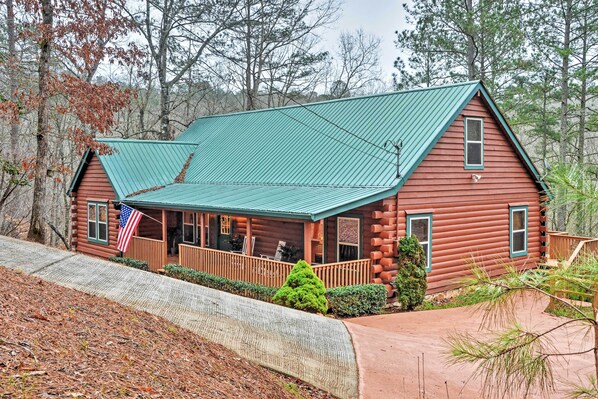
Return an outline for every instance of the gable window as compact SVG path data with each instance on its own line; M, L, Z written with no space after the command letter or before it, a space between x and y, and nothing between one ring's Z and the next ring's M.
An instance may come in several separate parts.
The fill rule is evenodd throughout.
M510 211L510 256L513 257L523 256L527 255L528 235L528 206L511 206Z
M479 118L465 118L465 130L464 134L465 138L465 169L483 169L484 165L484 159L483 136L484 132L483 123L483 119Z
M223 235L230 235L231 221L231 220L230 216L225 215L221 215L223 216L220 216L220 234Z
M195 243L195 227L196 223L195 217L195 213L191 212L183 212L183 242L188 243Z
M432 214L415 214L407 216L407 230L406 232L407 236L415 236L418 240L422 247L426 256L426 271L430 272L432 268Z
M210 214L206 213L204 215L204 224L205 246L209 248L209 236L210 238L209 230L209 226ZM201 243L201 231L200 214L196 214L196 222L197 220L196 229L196 235L198 243Z
M89 241L105 244L108 244L108 204L105 202L88 202L87 213L87 222L88 226L87 235Z
M359 218L339 217L337 220L337 246L338 262L356 260L360 258L360 250L361 222Z

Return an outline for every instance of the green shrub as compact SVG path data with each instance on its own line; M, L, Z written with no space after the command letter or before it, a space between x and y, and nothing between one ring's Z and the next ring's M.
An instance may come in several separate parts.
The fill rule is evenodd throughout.
M311 267L307 262L300 260L292 269L285 283L276 293L273 298L273 302L282 305L305 311L324 314L328 311L327 301L325 296L326 290L322 281L316 276Z
M395 282L397 291L397 300L405 310L412 310L423 303L427 287L426 270L426 258L422 247L415 236L401 238L399 242L398 253L398 271Z
M163 267L167 276L193 283L208 287L227 292L244 296L259 300L270 302L277 291L277 288L273 288L246 282L228 279L203 272L192 270L176 264L170 264Z
M354 317L369 314L378 314L386 304L387 292L385 286L381 284L364 284L362 285L357 285L327 289L326 296L329 302L330 312L342 317Z
M118 257L114 256L107 259L110 260L110 261L126 265L127 266L146 271L149 271L149 267L147 262L145 261L130 258L124 257Z

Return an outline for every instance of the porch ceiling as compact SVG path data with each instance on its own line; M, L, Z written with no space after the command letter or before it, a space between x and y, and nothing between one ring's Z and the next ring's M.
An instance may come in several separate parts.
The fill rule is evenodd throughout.
M343 187L321 186L268 185L212 184L173 184L158 190L147 192L128 198L122 202L132 205L170 209L186 209L233 214L278 217L309 220L315 221L395 194L397 190L392 187Z

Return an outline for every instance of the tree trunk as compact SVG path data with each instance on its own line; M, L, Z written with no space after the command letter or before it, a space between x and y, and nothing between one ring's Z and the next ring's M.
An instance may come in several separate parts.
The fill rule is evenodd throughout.
M13 0L6 0L7 14L7 18L6 22L7 28L8 52L9 59L6 64L7 70L7 76L9 83L9 97L12 103L17 103L18 100L16 94L18 87L16 71L18 59L16 49L15 17ZM18 156L19 126L19 119L11 120L10 127L10 152L12 162L17 162Z
M160 140L172 140L170 129L170 120L169 116L170 112L170 98L169 85L161 81L160 94Z
M562 51L561 80L561 101L560 130L559 153L559 162L566 163L567 154L568 136L568 110L569 88L569 71L571 20L572 18L572 0L567 0L565 3L566 8L564 11L564 31ZM566 230L566 217L567 211L566 206L559 206L557 210L557 230L562 231Z
M467 16L468 23L467 32L467 68L468 80L474 80L476 75L475 72L475 47L473 35L473 0L466 0Z
M255 104L253 96L253 84L252 73L251 42L252 37L251 36L251 5L250 1L246 1L246 25L245 42L246 52L245 57L246 61L245 78L245 91L246 89L245 98L245 110L255 110Z
M43 25L46 27L40 45L40 51L38 71L39 79L39 97L36 140L37 146L36 162L35 167L32 206L30 224L27 238L44 244L46 237L46 231L43 213L45 208L48 144L49 123L48 118L49 108L48 110L49 69L52 49L53 11L52 0L41 0Z

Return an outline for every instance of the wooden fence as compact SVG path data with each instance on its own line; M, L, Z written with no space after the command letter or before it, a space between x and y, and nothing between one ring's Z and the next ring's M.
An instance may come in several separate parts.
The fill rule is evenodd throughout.
M156 272L166 263L165 254L166 254L164 241L134 236L128 250L125 254L126 257L144 261L146 261L151 271Z
M572 236L565 232L552 232L548 232L549 240L549 255L551 259L562 261L567 265L570 265L579 259L592 254L598 256L598 239L588 237L576 236Z
M179 248L180 264L191 269L234 280L238 280L273 287L278 287L282 286L294 265L290 263L255 257L217 250L188 245L180 244ZM313 266L314 271L323 282L327 288L349 285L371 283L371 261L367 259L353 261L318 265Z

